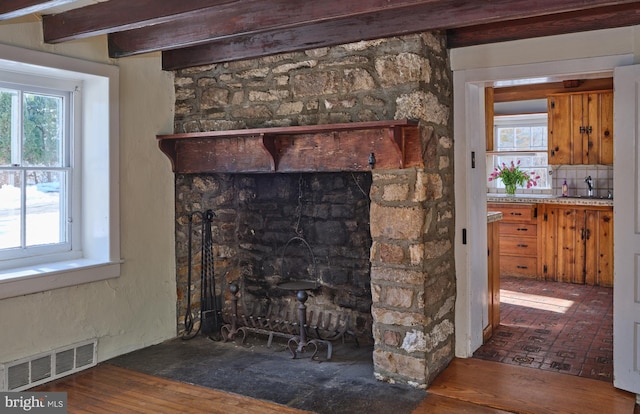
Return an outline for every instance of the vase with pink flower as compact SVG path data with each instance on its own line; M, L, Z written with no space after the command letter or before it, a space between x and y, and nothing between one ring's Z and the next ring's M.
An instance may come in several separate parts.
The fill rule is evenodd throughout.
M523 171L520 167L521 161L517 159L517 162L512 161L508 164L504 163L494 168L494 171L489 176L488 181L500 179L503 183L505 187L505 192L509 195L514 195L518 186L523 187L530 188L537 185L537 181L541 178L534 171L530 172Z

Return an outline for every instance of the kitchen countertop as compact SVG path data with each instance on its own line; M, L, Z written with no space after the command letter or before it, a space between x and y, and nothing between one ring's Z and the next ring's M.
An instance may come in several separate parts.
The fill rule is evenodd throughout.
M517 194L513 196L502 194L487 193L487 202L510 203L538 203L553 204L572 205L595 206L613 206L613 199L601 198L573 197L564 197L552 195L522 194Z
M503 216L503 213L498 211L499 212L493 211L488 211L487 214L487 224L489 224L501 220Z

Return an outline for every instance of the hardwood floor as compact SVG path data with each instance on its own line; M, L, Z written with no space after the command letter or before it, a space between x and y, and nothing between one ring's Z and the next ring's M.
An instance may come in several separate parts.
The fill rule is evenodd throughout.
M432 394L516 413L555 414L634 414L635 395L615 389L613 385L602 381L565 374L548 372L531 368L486 361L471 359L455 359L442 374L437 377L427 391ZM430 412L416 410L415 413L425 413Z
M196 414L206 413L211 414L245 413L250 414L297 414L306 412L277 404L165 379L104 363L83 372L37 387L32 391L67 392L69 413L89 413L93 414L112 413L141 413L148 414L173 413Z
M612 385L599 381L475 359L455 359L450 365L434 382L425 394L425 398L412 414L470 413L477 414L523 413L540 414L552 413L557 414L634 414L634 395L614 389ZM69 413L152 413L247 413L251 414L300 413L304 411L273 403L153 376L104 363L89 370L37 387L31 391L51 392L56 391L68 393Z

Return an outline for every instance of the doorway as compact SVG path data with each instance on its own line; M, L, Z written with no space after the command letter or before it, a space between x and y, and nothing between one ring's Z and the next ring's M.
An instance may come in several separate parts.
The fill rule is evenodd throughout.
M573 165L571 160L559 163L548 158L550 144L567 135L554 128L547 129L549 120L548 107L549 97L588 97L589 102L597 103L603 123L593 121L598 130L611 129L612 100L606 101L607 106L602 106L599 97L608 93L597 94L592 91L610 91L613 87L613 78L580 78L565 82L549 81L546 77L527 80L506 80L494 82L491 88L485 88L487 168L486 176L501 165L516 162L527 172L534 170L535 187L518 189L518 196L523 204L504 204L502 183L500 179L487 181L488 211L502 211L503 219L488 226L489 272L489 299L502 298L502 303L496 306L489 300L489 323L485 332L483 345L472 354L475 358L613 382L613 289L588 284L604 284L609 287L612 276L608 258L613 258L608 248L599 248L600 242L589 242L589 255L603 259L602 264L579 260L574 263L575 239L570 236L575 223L546 219L547 211L539 203L555 202L543 197L561 196L563 183L568 183L572 196L583 194L583 177L596 177L595 195L605 197L612 188L612 166L583 164ZM596 225L594 232L603 237L603 244L613 246L613 234L608 225L600 231ZM567 252L550 262L560 252ZM575 203L572 208L583 208Z
M456 355L460 357L470 357L482 344L482 331L487 318L486 243L486 198L484 114L484 88L493 82L505 79L519 79L538 77L547 77L559 80L564 80L585 74L596 77L611 76L613 68L630 64L634 61L631 55L612 56L516 66L508 66L469 70L454 72L454 129L456 133L455 161L456 165L456 228L459 234L465 233L464 243L462 237L456 241L456 267L458 274L458 288L456 316Z

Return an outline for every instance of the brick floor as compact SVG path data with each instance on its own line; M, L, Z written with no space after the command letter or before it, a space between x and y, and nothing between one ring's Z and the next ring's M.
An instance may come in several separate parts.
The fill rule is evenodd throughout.
M491 339L474 353L475 358L531 367L549 371L561 372L577 376L613 382L613 289L609 288L554 282L547 282L509 277L501 277L501 323Z

